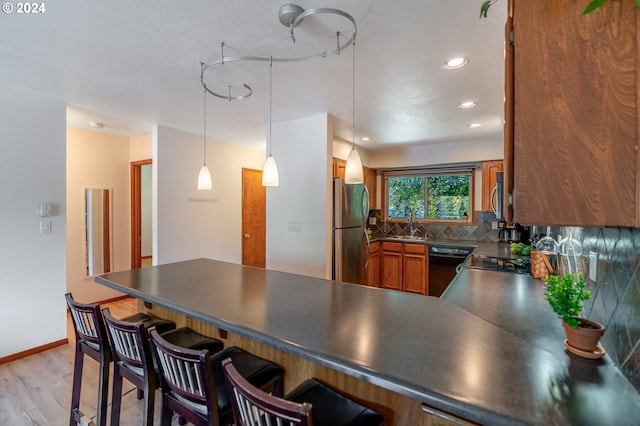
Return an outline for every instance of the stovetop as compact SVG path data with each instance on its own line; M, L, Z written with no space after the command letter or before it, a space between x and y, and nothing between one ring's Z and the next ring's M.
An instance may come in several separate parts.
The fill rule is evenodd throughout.
M516 257L507 259L494 257L484 257L470 256L465 265L467 268L472 269L493 270L498 271L526 274L530 274L530 259L526 257Z

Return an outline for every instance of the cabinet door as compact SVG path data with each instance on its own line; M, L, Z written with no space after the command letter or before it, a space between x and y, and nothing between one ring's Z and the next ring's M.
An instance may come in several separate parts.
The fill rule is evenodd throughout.
M367 268L366 266L367 285L375 287L380 287L380 242L375 241L370 244L370 252L368 257Z
M427 282L428 278L427 267L427 260L426 245L410 244L404 244L403 269L403 290L407 292L422 294L427 294Z
M380 286L384 288L398 290L402 290L403 286L402 279L402 243L397 243L383 242L381 256L381 279Z
M592 13L582 16L582 7L566 0L511 0L514 35L513 58L513 220L520 223L533 224L596 226L611 225L638 227L640 221L637 137L638 133L638 35L637 27L640 11L633 1L608 2ZM505 146L505 153L510 152L511 147Z
M364 175L364 182L366 187L369 193L370 209L377 209L377 179L376 170L365 167L363 167Z
M494 160L490 161L482 161L482 211L488 212L492 212L491 203L492 192L496 184L496 173L499 171L503 171L503 160ZM497 195L493 193L493 206L497 201Z
M334 159L333 160L333 177L336 178L340 178L345 179L346 162L342 160Z

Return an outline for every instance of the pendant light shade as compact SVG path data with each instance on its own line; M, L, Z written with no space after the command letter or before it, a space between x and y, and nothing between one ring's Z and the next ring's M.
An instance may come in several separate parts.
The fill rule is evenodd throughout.
M363 169L361 160L355 145L355 35L353 41L353 55L352 78L352 149L347 159L345 174L345 184L360 184L364 183Z
M198 181L197 188L200 190L212 190L212 181L210 171L204 163L200 170L198 177Z
M211 175L209 169L206 164L206 145L207 141L206 132L206 88L205 86L204 95L204 134L203 145L204 149L203 158L203 164L199 171L197 187L198 190L212 190L212 180Z
M262 185L270 187L273 186L279 186L279 179L277 166L275 161L273 157L269 155L266 160L264 165L262 179Z
M279 179L277 166L275 160L271 154L271 133L272 121L271 117L272 107L272 60L270 61L269 76L269 129L268 150L268 154L263 168L262 185L266 187L275 187L279 186Z
M354 145L348 157L346 165L345 174L345 184L360 184L364 182L363 169L362 163L359 155Z

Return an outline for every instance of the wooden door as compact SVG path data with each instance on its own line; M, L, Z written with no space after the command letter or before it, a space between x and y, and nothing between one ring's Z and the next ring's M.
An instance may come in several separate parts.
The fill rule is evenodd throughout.
M403 269L403 290L407 292L422 294L427 294L427 281L428 277L427 270L427 246L418 244L404 244Z
M376 209L377 205L377 179L376 170L365 167L363 167L364 182L369 194L370 209Z
M151 159L145 160L131 162L130 173L131 189L130 187L131 203L131 268L134 269L142 267L142 166L153 164Z
M242 264L245 265L266 268L266 189L262 184L262 171L242 168Z
M384 288L398 290L402 290L402 243L382 242L381 267L381 279L380 286Z

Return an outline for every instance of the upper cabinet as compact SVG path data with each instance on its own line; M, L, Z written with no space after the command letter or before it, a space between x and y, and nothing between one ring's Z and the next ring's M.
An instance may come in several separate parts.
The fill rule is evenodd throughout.
M374 209L377 208L377 179L376 170L365 167L363 167L364 181L366 187L369 193L370 209ZM345 177L346 161L334 158L333 161L333 176L334 178L338 177L344 179Z
M496 193L492 191L496 186L496 173L503 170L503 161L501 160L482 161L482 211L489 212L493 211L492 207L497 201Z
M634 1L608 2L591 14L581 15L584 5L564 0L510 0L506 37L514 41L506 46L505 155L506 192L512 194L512 221L527 224L594 226L614 225L640 227L640 188L638 150L638 124L639 62L638 29L640 14Z

